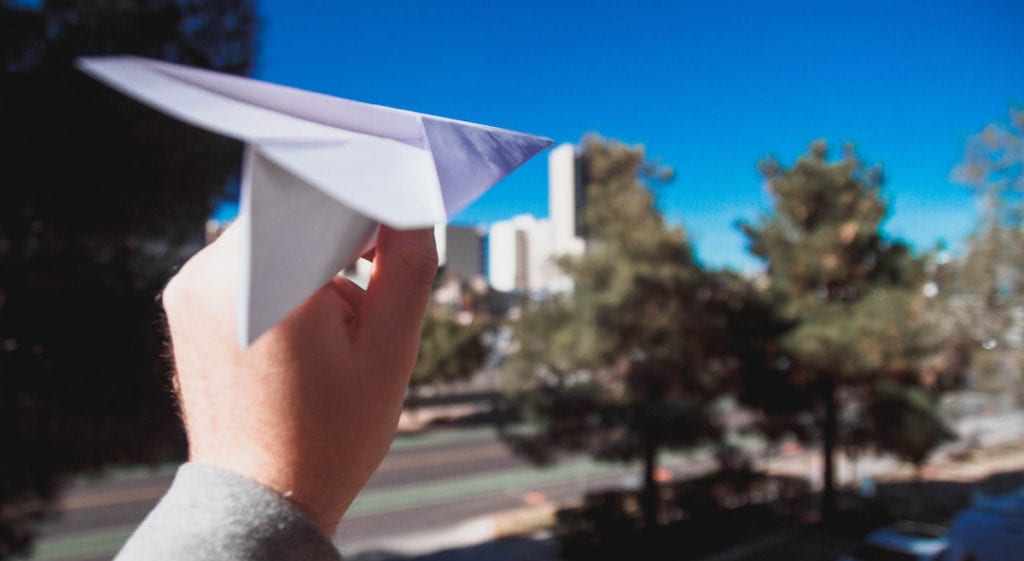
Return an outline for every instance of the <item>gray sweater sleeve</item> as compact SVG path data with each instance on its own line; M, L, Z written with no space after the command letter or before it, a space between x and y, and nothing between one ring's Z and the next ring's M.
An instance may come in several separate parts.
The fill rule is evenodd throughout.
M137 529L114 561L235 561L336 561L341 559L339 552L317 526L292 504L276 493L254 481L240 475L202 464L188 463L180 467L168 492Z

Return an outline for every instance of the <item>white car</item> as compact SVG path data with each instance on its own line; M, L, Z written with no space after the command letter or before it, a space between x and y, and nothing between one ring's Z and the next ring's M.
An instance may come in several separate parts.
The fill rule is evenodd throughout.
M949 546L945 528L933 525L906 521L902 521L870 533L854 551L842 557L839 561L941 561Z

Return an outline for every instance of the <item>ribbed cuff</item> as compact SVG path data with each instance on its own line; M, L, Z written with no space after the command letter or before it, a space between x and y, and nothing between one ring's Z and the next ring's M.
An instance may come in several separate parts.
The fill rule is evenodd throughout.
M275 492L244 476L204 464L187 463L180 466L172 485L166 494L125 545L114 561L229 561L336 561L341 559L340 553L318 527L294 505Z

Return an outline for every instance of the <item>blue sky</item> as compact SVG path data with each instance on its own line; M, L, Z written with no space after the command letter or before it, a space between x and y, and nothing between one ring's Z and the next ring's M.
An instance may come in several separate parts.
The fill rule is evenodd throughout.
M671 221L684 223L704 263L745 268L756 266L734 224L740 218L754 219L769 206L755 164L768 153L792 163L813 139L824 138L837 150L844 141L853 141L864 159L884 165L892 208L887 231L925 249L944 238L955 251L974 223L974 203L968 190L948 180L969 135L993 121L1006 121L1009 104L1024 105L1024 3L1019 0L958 2L734 2L548 2L268 0L259 4L264 23L256 77L338 96L494 125L575 143L590 132L646 147L648 155L676 169L676 180L659 192L659 204ZM495 187L458 217L457 223L486 224L521 213L547 214L546 157L541 155Z

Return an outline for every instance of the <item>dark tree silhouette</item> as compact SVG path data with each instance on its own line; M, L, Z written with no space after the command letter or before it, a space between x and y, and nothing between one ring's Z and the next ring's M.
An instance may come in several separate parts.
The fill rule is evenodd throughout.
M73 70L75 56L114 53L129 53L246 74L253 66L257 21L252 1L145 0L110 2L64 0L29 9L0 1L0 208L0 451L0 559L25 549L65 475L115 462L139 462L181 456L183 444L167 380L157 294L172 269L199 243L212 200L237 173L241 146L189 127L135 103Z

